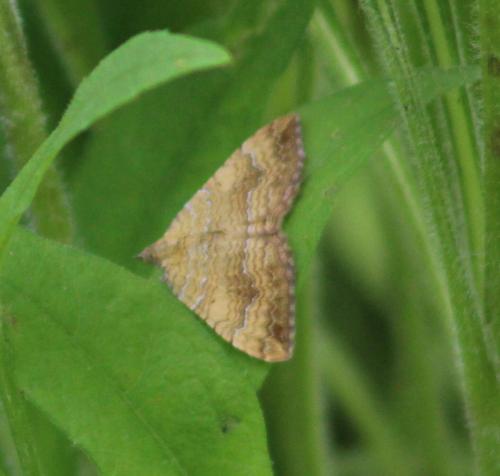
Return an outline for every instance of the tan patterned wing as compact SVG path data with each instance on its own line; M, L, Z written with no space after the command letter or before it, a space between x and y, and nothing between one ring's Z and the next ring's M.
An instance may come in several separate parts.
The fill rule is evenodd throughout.
M299 187L304 156L298 115L293 114L278 119L261 129L237 150L180 211L162 238L143 251L141 257L159 264L164 269L166 280L176 295L210 325L218 334L249 355L269 361L285 360L292 355L294 334L294 283L293 262L285 237L280 229L282 219L290 208Z
M202 318L220 335L239 349L254 357L269 361L287 360L293 351L294 323L294 278L292 258L285 237L279 234L241 238L221 233L195 237L189 237L172 248L167 249L160 262L167 281L173 291L185 304Z
M217 233L223 231L230 231L234 233L246 234L248 225L247 218L247 198L249 193L255 189L261 177L261 171L255 168L252 164L251 158L242 154L239 148L231 156L190 200L177 215L163 236L156 242L141 253L141 257L159 261L154 258L157 253L161 254L166 245L171 246L188 236L193 236Z
M250 156L254 167L261 171L261 179L256 188L251 191L247 200L249 206L247 211L249 223L254 225L252 231L268 233L279 230L283 219L290 209L300 187L305 156L303 145L300 119L297 114L290 114L274 121L267 126L261 129L253 136L243 143L241 150L245 156Z
M248 238L246 242L245 267L245 273L252 285L257 291L247 303L244 310L243 318L234 331L231 342L237 348L253 356L270 362L286 360L292 356L294 344L295 320L294 270L292 257L285 236L280 233L270 235Z

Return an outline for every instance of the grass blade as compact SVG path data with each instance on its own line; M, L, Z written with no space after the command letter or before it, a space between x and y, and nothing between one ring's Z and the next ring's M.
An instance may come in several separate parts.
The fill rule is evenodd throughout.
M32 201L41 180L57 154L69 141L96 121L120 106L130 101L146 90L191 71L212 67L226 63L229 59L226 52L219 47L208 42L166 32L143 33L130 40L112 53L101 62L89 77L82 82L59 125L40 147L12 184L8 188L0 200L0 257L15 226Z

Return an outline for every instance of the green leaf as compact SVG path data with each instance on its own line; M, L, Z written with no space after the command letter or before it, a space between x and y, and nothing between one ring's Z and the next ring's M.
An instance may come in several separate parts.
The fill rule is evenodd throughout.
M143 33L135 37L109 55L100 63L89 77L82 82L59 125L42 145L8 188L0 200L0 257L15 226L30 204L44 174L57 154L69 141L96 121L120 106L130 101L143 92L159 84L195 70L203 69L226 63L229 58L226 52L218 46L203 40L199 40L181 35L175 35L164 32Z
M309 0L281 0L269 7L273 14L267 14L262 24L241 27L242 33L230 42L229 46L235 58L234 68L205 73L175 82L148 95L122 111L105 124L90 140L90 145L72 179L75 213L84 241L89 250L133 269L141 265L133 259L143 248L161 235L169 222L187 200L240 143L266 121L263 116L272 87L287 66L306 28L315 4ZM230 19L242 23L249 16L235 13ZM253 9L254 5L243 1L241 10ZM227 27L231 33L235 27L232 20ZM105 196L106 206L101 205Z
M298 277L298 285L302 284L324 227L328 220L333 207L335 194L373 153L378 149L394 130L399 119L399 115L391 97L390 90L391 82L379 80L365 82L317 102L308 104L299 110L303 121L307 157L304 174L304 183L299 199L286 223L286 228L294 251ZM429 102L445 92L467 83L477 81L480 70L476 67L466 67L441 71L437 69L423 69L420 73L421 96Z
M94 459L104 474L270 474L264 427L255 393L269 366L248 357L224 342L171 294L162 283L142 279L115 265L79 251L19 232L13 240L0 277L0 296L9 317L6 327L14 354L14 373L25 394ZM308 157L302 193L286 226L295 253L300 283L304 280L313 252L332 207L331 188L343 185L393 130L398 116L392 105L387 82L379 80L364 83L301 109ZM430 100L442 90L475 78L476 69L423 77L425 98Z
M488 0L479 1L481 12L480 24L481 32L481 53L483 71L482 82L483 129L485 149L485 194L487 227L486 232L486 256L485 303L487 320L490 324L492 334L496 347L500 348L500 281L500 274L498 269L500 261L500 159L500 55L499 39L500 13L495 2Z
M20 231L13 238L0 279L0 295L8 317L5 327L15 353L15 375L22 390L64 430L76 444L84 448L98 465L103 474L138 475L271 475L266 446L265 428L253 386L249 382L241 359L229 358L238 352L219 339L214 339L209 328L194 316L160 284L140 278L123 269L103 260Z

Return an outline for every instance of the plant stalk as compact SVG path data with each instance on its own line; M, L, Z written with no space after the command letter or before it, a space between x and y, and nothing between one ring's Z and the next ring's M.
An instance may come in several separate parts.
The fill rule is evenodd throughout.
M42 105L34 72L29 61L26 45L15 0L0 0L0 113L6 141L6 156L10 159L15 172L19 171L46 137L45 120L42 110ZM57 170L53 166L46 175L32 204L30 217L33 225L43 235L64 242L71 242L73 235L73 226L63 185Z
M405 38L394 1L368 0L364 4L367 15L372 24L373 33L380 46L381 58L388 74L395 79L394 97L400 111L406 131L410 150L417 160L413 164L413 171L420 185L423 201L426 205L426 218L429 235L432 239L432 259L436 267L435 271L439 277L441 295L453 334L457 366L461 373L462 385L473 444L477 458L478 467L485 474L497 474L500 462L498 447L500 419L499 391L496 376L495 363L492 359L486 336L482 303L476 280L471 278L468 266L472 253L472 249L465 250L460 246L463 241L462 230L457 224L463 222L461 205L453 200L454 194L446 172L446 159L436 145L432 122L420 97L416 75L408 54Z

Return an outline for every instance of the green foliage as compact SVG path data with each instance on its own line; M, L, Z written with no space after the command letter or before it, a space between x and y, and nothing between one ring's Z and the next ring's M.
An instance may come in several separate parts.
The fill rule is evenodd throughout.
M95 66L78 87L58 126L46 137L37 129L42 109L30 107L21 90L6 88L28 75L31 95L41 104L31 70L8 66L28 61L20 30L13 30L14 3L0 0L7 41L0 50L8 74L0 75L0 113L7 118L4 150L23 150L17 131L26 132L33 155L0 197L0 299L2 314L0 381L4 418L0 426L0 473L34 475L110 474L257 475L470 474L474 453L479 474L497 474L500 422L496 364L498 296L498 238L498 209L488 205L498 203L496 148L498 104L494 15L485 16L491 2L485 2L478 16L472 0L458 6L444 2L361 1L361 12L341 0L303 0L164 3L160 1L135 2L34 1L21 2L21 15L32 14L25 31L50 115L60 114L58 90L45 82L51 71L64 70L69 88ZM221 340L157 280L138 276L152 271L133 257L161 234L180 208L241 142L265 122L292 109L301 115L307 159L301 193L285 225L297 266L298 329L296 354L289 363L272 366L248 357ZM481 66L473 65L475 39L465 18L479 19L482 47L491 53ZM28 232L18 224L28 210L35 219L49 216L53 226ZM60 164L64 181L47 182L54 160L64 150ZM45 34L52 55L37 51L38 36ZM60 201L68 192L70 199L61 209L51 207L51 196ZM468 419L473 450L469 450L463 405ZM134 34L152 28L171 28L184 34L162 31ZM50 200L36 202L37 189ZM114 51L107 47L128 40Z
M94 252L127 266L138 266L133 257L164 232L165 226L199 187L242 141L262 124L266 100L271 93L271 85L284 70L306 26L313 6L309 0L286 1L251 37L245 29L240 33L241 23L248 21L245 7L240 7L218 31L217 37L228 35L228 30L239 32L231 37L227 46L234 53L233 68L196 76L175 82L149 95L122 111L92 136L77 174L73 175L74 202L81 233L87 247ZM103 198L111 206L102 208ZM95 174L96 167L101 171Z
M266 456L264 425L255 395L255 375L262 374L264 365L255 361L248 362L232 348L212 336L208 328L197 319L158 282L144 280L107 261L23 233L17 233L5 263L0 292L5 303L6 329L10 345L15 351L14 360L17 383L43 411L79 445L85 449L104 474L215 474L271 474L269 461ZM31 275L28 288L24 276Z
M121 105L135 98L142 92L160 83L197 69L201 69L224 63L228 58L225 52L216 46L186 37L169 35L168 33L145 33L133 39L125 46L110 54L78 88L72 101L58 126L36 152L31 160L5 192L0 203L0 253L4 252L5 244L9 240L12 230L28 207L44 174L49 168L54 158L68 142L94 122ZM164 58L168 58L168 65L163 64Z

